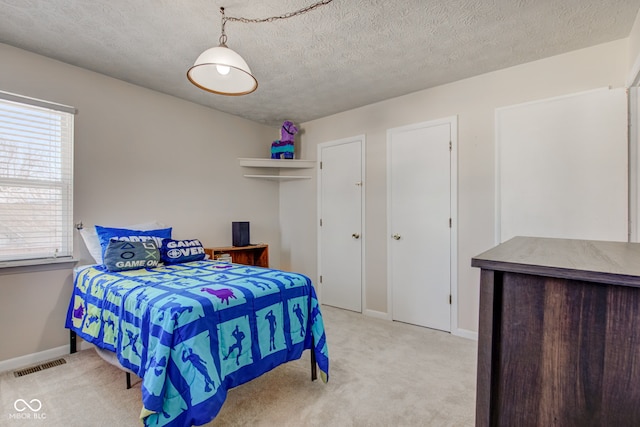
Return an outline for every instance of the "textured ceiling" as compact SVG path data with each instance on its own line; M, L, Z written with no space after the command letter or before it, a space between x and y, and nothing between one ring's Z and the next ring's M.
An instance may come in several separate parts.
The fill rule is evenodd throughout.
M220 6L224 6L228 17L263 18L286 13L308 6L313 0L0 0L0 42L18 47L129 82L266 124L276 125L287 119L299 123L420 90L495 70L618 39L628 37L640 5L640 0L338 0L309 13L286 20L255 24L226 22L227 45L245 58L259 82L257 91L244 97L225 97L204 92L187 81L186 72L201 52L217 44L220 33Z

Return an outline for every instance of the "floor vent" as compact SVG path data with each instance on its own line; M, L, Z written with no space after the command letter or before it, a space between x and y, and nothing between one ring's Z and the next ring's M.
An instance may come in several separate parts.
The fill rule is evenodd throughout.
M47 369L53 367L61 365L66 364L66 360L62 358L55 360L51 361L38 365L23 369L14 372L14 377L21 377L29 374Z

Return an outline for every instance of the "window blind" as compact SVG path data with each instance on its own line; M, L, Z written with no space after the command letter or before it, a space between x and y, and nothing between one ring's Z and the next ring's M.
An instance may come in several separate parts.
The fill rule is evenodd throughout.
M18 97L12 94L0 93L0 261L6 261L66 257L73 256L73 138L74 116L69 107L59 109L47 108L47 102Z

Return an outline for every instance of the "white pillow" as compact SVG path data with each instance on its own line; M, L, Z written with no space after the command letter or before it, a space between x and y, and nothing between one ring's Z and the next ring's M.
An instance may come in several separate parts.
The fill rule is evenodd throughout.
M102 250L100 242L94 225L93 226L85 227L79 230L86 247L97 264L103 264ZM167 226L156 221L151 222L119 227L117 228L123 228L144 231L165 228Z

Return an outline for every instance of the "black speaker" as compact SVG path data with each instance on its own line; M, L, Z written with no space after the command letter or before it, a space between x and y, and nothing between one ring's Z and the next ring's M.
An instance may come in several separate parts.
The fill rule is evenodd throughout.
M240 247L244 246L248 246L250 243L249 222L232 222L232 245Z

